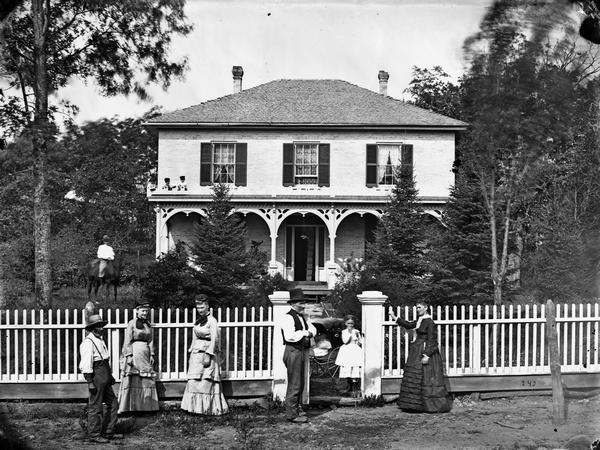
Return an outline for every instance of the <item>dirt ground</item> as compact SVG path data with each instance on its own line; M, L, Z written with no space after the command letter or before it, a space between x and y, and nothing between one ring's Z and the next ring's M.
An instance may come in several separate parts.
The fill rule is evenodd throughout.
M568 421L564 426L554 427L551 420L551 397L524 397L474 401L470 396L455 399L453 410L446 414L410 414L400 411L393 403L378 407L354 406L335 407L324 405L310 407L308 424L293 424L284 420L281 409L262 401L262 406L233 404L229 415L221 418L207 418L190 415L179 410L177 401L165 403L160 413L120 419L120 426L126 433L123 439L107 445L90 444L81 439L81 430L77 418L84 406L80 403L0 403L0 416L4 417L5 426L0 438L18 434L24 448L41 449L119 448L128 449L284 449L353 449L374 448L378 449L463 448L516 449L590 448L590 443L600 438L600 397L580 400L568 400Z

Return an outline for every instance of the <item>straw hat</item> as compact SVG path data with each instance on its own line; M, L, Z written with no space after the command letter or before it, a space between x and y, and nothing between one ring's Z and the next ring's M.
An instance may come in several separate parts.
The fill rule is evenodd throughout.
M87 323L84 329L89 330L97 328L102 328L106 326L108 322L105 320L103 320L101 316L97 314L93 314L88 317L88 319Z

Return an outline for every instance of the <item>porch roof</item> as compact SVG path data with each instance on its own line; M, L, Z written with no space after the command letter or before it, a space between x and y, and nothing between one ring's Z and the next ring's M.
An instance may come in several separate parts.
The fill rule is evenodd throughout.
M296 80L284 79L269 82L243 91L165 114L149 120L146 125L163 126L266 126L349 126L418 127L426 127L456 129L466 129L466 123L369 90L341 80Z

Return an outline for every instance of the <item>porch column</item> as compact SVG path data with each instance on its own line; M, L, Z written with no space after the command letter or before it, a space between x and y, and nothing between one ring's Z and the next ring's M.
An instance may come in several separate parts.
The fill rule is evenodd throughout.
M362 389L364 397L372 395L377 396L382 395L381 379L382 375L383 353L383 340L384 304L388 297L379 291L365 291L357 296L362 306L362 329L364 337L363 353L364 357L362 375Z
M271 253L268 270L269 274L273 276L274 275L279 271L276 259L276 248L277 234L275 233L271 230L270 239L271 237Z
M273 314L274 328L272 346L272 360L273 374L272 391L274 400L284 400L287 386L287 373L286 368L283 362L283 356L285 347L282 336L280 325L282 319L289 309L288 301L290 297L288 291L276 291L268 296L273 306Z
M162 246L163 238L161 234L163 226L161 214L161 208L158 206L154 208L156 216L156 220L155 243L155 255L157 259L162 253Z

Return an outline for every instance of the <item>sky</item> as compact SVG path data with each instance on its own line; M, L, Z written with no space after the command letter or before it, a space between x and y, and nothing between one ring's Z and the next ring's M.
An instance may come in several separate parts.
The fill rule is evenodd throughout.
M321 0L215 0L187 0L186 13L195 30L187 36L173 40L172 52L175 57L188 57L189 67L184 80L177 80L165 91L158 87L150 88L152 100L143 102L133 97L102 98L92 83L75 82L59 93L59 98L73 101L81 108L76 121L81 122L112 116L129 117L141 115L155 105L161 105L165 113L233 93L232 65L243 66L243 90L277 79L341 79L378 92L378 72L383 69L389 73L388 95L401 99L408 99L404 91L410 82L412 67L430 68L438 64L455 79L466 70L462 47L464 39L476 32L490 0Z

